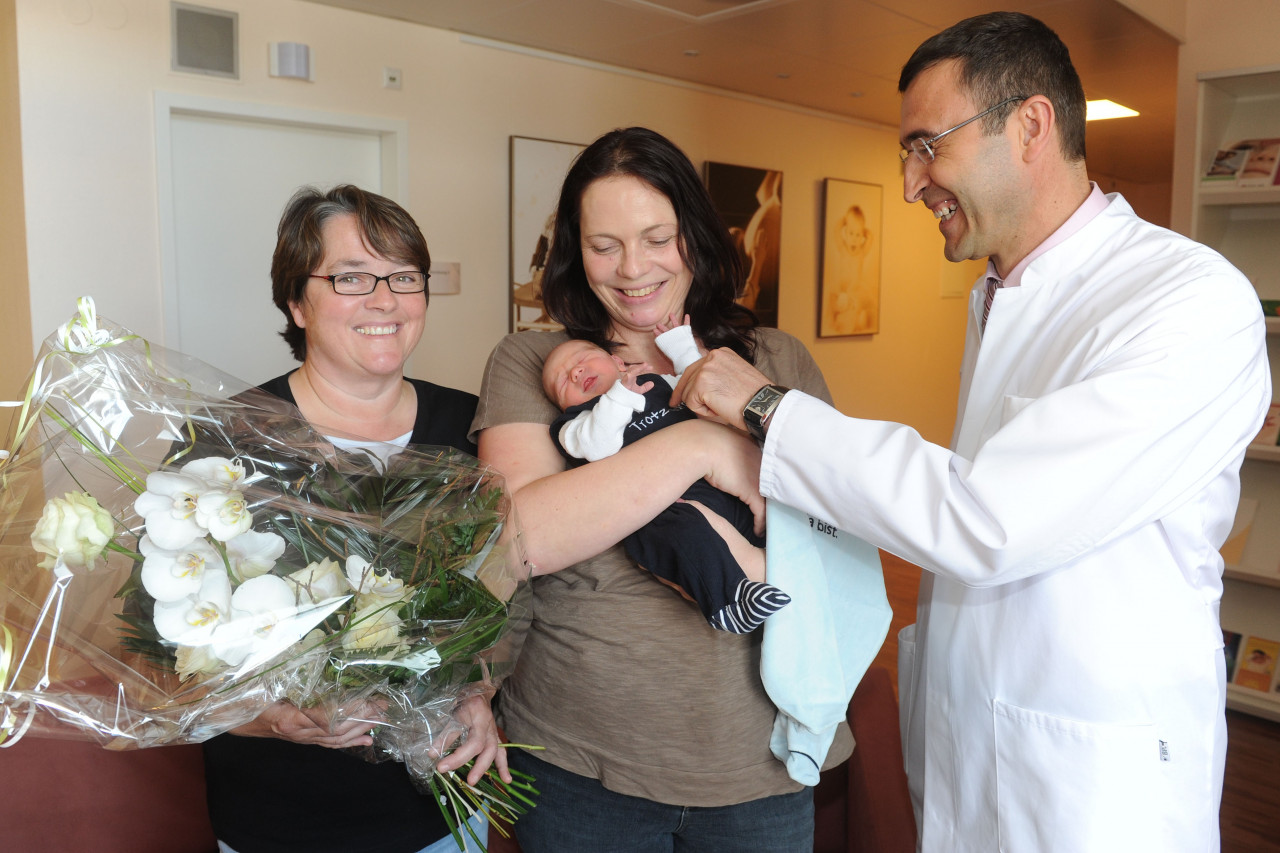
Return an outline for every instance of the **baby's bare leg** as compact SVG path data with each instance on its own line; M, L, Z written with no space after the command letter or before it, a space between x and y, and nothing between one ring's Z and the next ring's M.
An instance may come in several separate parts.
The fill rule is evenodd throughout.
M691 596L681 587L673 581L665 579L655 574L651 576L659 582L670 587L678 593L681 597L690 602L697 603L695 599Z
M731 553L749 580L760 582L765 581L765 554L764 549L753 545L727 520L697 501L682 501L701 512L715 531L724 539Z

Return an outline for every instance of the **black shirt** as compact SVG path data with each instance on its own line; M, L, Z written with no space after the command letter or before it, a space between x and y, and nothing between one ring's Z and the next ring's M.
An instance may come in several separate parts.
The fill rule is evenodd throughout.
M204 743L208 807L216 836L239 853L413 853L445 837L449 831L437 805L416 789L404 765L398 762L370 763L340 750L270 738L245 737L223 734ZM466 437L478 403L475 395L410 378L417 396L418 411L409 443L453 447L474 456L477 448ZM261 389L296 405L286 374L261 385Z

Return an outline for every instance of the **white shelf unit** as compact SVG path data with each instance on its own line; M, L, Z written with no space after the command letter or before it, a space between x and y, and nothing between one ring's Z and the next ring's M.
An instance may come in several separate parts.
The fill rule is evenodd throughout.
M1226 567L1221 617L1223 628L1244 635L1280 640L1280 447L1249 447L1241 474L1243 497L1259 501L1252 529L1238 564ZM1280 187L1236 187L1198 181L1193 194L1192 237L1220 251L1250 278L1261 299L1280 299ZM1196 153L1197 176L1205 174L1218 149L1248 138L1280 138L1280 65L1256 69L1200 74L1199 80ZM1280 721L1280 695L1228 685L1228 707ZM1280 393L1280 318L1267 318L1267 344L1274 395Z
M1234 710L1242 711L1275 721L1280 722L1280 694L1270 695L1260 693L1260 692L1228 684L1227 706Z

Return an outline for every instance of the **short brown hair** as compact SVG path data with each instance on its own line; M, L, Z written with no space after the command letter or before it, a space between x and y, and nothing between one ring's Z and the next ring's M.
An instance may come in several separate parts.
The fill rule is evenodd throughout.
M350 184L337 186L325 192L310 186L299 189L287 204L278 228L278 236L271 267L273 302L286 317L286 328L281 333L297 361L305 361L306 353L305 331L294 322L290 306L301 301L310 276L325 255L322 231L324 224L336 215L355 215L362 236L371 250L389 259L409 265L425 273L430 270L430 256L425 239L412 217L398 203ZM425 289L422 298L430 299Z
M1067 48L1058 36L1044 23L1026 14L1013 12L993 12L966 19L933 36L920 45L902 69L898 87L900 93L905 91L920 73L940 62L953 59L959 63L960 80L979 109L1008 99L1043 94L1053 103L1064 157L1071 162L1085 159L1085 128L1086 106L1084 90ZM994 111L981 122L987 136L1001 131L1012 109L1006 107Z

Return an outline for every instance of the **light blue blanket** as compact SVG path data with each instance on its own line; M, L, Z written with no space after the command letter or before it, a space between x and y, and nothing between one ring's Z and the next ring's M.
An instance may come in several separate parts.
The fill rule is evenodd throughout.
M877 547L793 508L768 499L766 506L766 580L791 595L791 603L769 617L764 624L761 670L765 690L778 708L770 744L773 754L786 764L790 778L809 786L815 785L839 723L844 720L853 692L882 645L892 619Z

